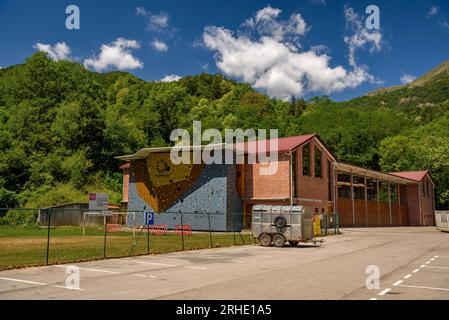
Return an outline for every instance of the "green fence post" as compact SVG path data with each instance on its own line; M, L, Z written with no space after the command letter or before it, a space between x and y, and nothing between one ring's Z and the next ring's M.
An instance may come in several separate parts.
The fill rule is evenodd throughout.
M148 225L147 227L147 254L151 253L150 252L150 229Z
M104 259L106 259L106 248L107 232L107 225L106 216L104 216Z
M49 257L50 243L50 239L51 221L51 208L48 208L47 211L47 240L46 257L46 265L50 264L49 263Z
M181 233L182 247L182 251L186 250L185 249L184 244L184 232L183 217L182 211L179 211L181 215Z
M211 213L207 213L208 218L209 234L210 246L212 249L213 245L212 238L211 229L210 214Z
M232 212L231 211L232 225L233 233L234 245L236 245L235 227L234 213Z

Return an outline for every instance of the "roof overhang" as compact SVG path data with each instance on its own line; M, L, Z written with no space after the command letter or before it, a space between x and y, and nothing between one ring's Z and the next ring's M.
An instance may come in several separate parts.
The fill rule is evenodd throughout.
M356 166L343 163L336 163L337 170L342 172L359 175L369 178L377 180L382 180L402 184L416 184L419 183L413 180L392 175L393 174L384 173L377 171Z
M147 158L150 155L156 153L160 153L181 152L190 152L195 151L212 150L225 149L227 145L223 143L224 144L215 144L196 146L177 146L171 147L149 148L145 148L141 149L134 154L114 157L117 159L127 161L138 160Z

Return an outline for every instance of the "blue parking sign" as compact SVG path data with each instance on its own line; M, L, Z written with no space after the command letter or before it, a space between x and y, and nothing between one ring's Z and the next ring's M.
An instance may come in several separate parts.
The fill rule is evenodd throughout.
M154 223L154 213L152 212L145 212L144 215L145 226L153 225Z

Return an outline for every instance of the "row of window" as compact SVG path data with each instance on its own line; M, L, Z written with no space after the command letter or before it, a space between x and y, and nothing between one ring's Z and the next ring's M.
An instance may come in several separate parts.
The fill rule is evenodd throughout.
M302 152L302 174L305 176L311 176L311 147L310 142L303 147ZM314 177L319 178L323 177L322 155L322 151L316 147L314 149Z
M380 202L389 203L389 197L391 197L391 203L398 203L399 198L398 195L398 188L397 184L379 181L379 187L377 187L378 182L375 180L367 178L365 183L365 178L360 176L353 176L352 182L353 196L354 200L365 200L365 184L366 186L366 196L369 201L377 201L379 197ZM340 198L348 199L352 199L351 194L351 175L339 173L338 176L338 194ZM406 203L406 199L404 195L401 198L401 203ZM388 190L390 185L390 191Z

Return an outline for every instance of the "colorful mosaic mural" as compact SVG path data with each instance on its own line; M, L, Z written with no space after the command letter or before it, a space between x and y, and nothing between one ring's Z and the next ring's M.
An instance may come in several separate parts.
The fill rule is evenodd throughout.
M205 164L184 164L174 165L170 159L170 153L152 153L147 158L132 161L132 166L134 169L135 181L138 194L144 201L148 203L155 212L163 212L168 208L184 193L192 187L205 168Z

